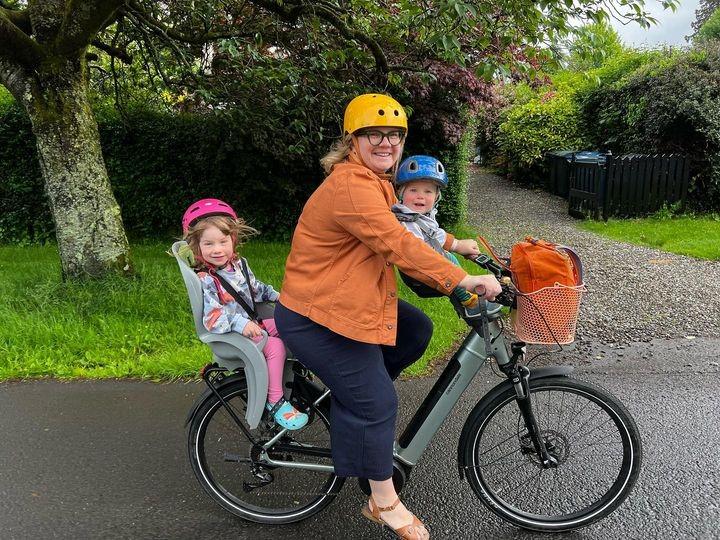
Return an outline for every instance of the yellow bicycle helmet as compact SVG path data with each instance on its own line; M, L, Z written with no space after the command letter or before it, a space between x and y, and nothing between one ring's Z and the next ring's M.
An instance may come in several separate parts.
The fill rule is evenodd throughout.
M408 127L406 114L403 108L396 100L389 96L381 94L364 94L356 97L347 105L344 116L344 134L351 134L360 129L368 127L395 127L402 128L407 132Z

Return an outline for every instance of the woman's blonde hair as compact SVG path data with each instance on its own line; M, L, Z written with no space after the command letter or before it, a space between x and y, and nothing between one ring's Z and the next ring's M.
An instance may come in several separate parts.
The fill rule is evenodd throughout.
M353 149L353 142L354 136L351 134L346 134L332 145L330 150L324 157L319 160L327 176L331 173L334 166L345 161ZM393 183L401 160L399 158L393 166L390 173ZM404 141L400 144L401 156L404 148Z
M326 174L329 175L335 165L346 160L353 147L351 134L345 134L344 136L335 142L328 153L319 160Z
M233 244L233 250L237 254L240 246L251 236L259 232L248 224L241 218L235 219L229 216L221 215L203 217L190 227L184 237L194 256L196 267L204 267L206 264L201 257L200 240L204 231L213 226L219 229L222 233L231 237Z

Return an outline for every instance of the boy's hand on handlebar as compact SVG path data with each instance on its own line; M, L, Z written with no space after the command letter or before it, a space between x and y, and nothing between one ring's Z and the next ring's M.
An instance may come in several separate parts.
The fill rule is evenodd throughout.
M477 241L473 239L464 239L458 240L454 250L457 253L466 257L473 257L479 255L480 253L479 247Z
M256 323L252 321L249 321L242 330L242 334L246 337L251 338L258 337L262 336L262 330L260 326Z
M493 300L497 295L501 293L502 289L500 284L494 276L488 275L467 275L458 285L471 292L474 292L488 300Z

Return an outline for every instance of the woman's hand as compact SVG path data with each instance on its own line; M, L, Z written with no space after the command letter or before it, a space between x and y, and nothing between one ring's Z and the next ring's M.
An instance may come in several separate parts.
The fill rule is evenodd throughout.
M474 292L488 300L493 300L502 290L501 285L495 277L490 275L467 275L458 285L470 292Z
M470 239L463 239L461 240L457 240L457 243L455 247L454 252L464 256L476 256L480 254L480 251L476 240Z
M242 333L245 337L252 338L258 337L262 336L262 330L260 326L256 323L250 320L243 329Z

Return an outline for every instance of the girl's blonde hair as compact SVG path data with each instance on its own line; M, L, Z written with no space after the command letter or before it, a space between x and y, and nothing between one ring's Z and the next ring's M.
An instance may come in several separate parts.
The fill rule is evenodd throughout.
M229 216L222 215L203 217L190 227L184 237L193 254L196 267L203 267L207 265L202 259L200 247L200 240L204 232L211 226L217 227L222 233L231 237L233 245L233 250L237 255L239 247L250 237L255 234L259 234L257 230L250 226L241 218L235 219Z
M331 173L334 166L345 161L353 149L353 140L354 138L352 134L346 134L334 143L330 150L325 156L319 160L327 176ZM391 169L390 173L393 183L401 160L398 159ZM400 156L402 156L404 145L404 139L400 146Z

